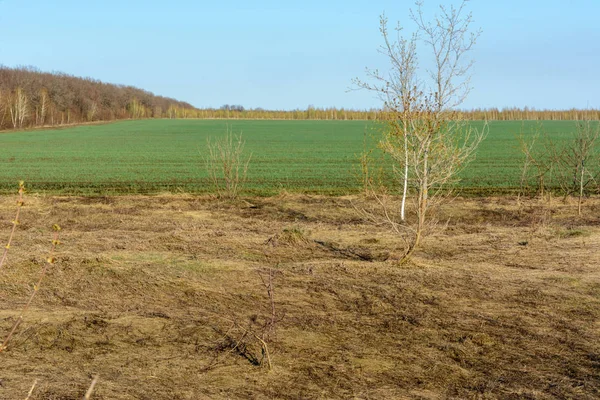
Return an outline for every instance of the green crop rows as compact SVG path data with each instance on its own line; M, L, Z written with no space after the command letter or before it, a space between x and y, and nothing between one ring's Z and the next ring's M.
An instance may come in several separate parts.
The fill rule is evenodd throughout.
M4 192L16 190L18 180L25 180L31 191L76 194L107 194L171 192L211 192L202 156L206 149L206 139L210 136L214 138L224 135L228 125L236 133L243 132L247 152L252 152L247 193L265 195L274 194L280 191L338 194L357 192L360 187L358 176L359 167L358 156L362 152L365 134L372 145L377 127L372 123L356 121L238 121L206 120L143 120L84 126L66 129L0 133L0 190ZM485 193L508 191L518 187L522 158L516 137L522 129L527 136L535 126L534 122L493 122L486 140L482 143L475 161L463 172L461 186L465 190ZM545 122L543 126L550 138L559 139L567 137L576 128L573 121Z

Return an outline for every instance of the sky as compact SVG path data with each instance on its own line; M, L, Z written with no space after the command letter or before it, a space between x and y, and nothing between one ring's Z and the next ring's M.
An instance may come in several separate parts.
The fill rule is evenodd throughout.
M288 109L331 106L364 109L382 106L380 101L372 92L351 90L353 78L366 78L365 68L389 70L389 62L376 50L383 43L379 32L379 17L384 11L391 23L400 22L410 34L409 9L415 7L413 0L306 0L302 1L260 0L249 1L155 0L0 0L0 64L7 66L34 66L44 71L55 71L138 87L165 96L188 102L197 107L219 107L225 104L240 104L247 108ZM482 28L482 34L470 56L475 62L472 71L472 91L461 108L492 107L534 107L539 109L600 108L600 0L471 0L467 7L473 14L473 29ZM425 16L434 16L440 4L458 4L458 0L425 0ZM427 61L427 47L419 46L420 59Z

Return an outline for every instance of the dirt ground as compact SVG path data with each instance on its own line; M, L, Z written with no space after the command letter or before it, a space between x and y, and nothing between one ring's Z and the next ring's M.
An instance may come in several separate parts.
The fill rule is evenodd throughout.
M94 376L99 378L91 399L337 399L598 399L600 395L600 199L587 199L583 217L576 216L576 204L530 200L518 208L514 198L457 199L440 214L451 219L445 232L428 237L410 264L399 265L400 243L387 227L361 221L348 198L287 195L228 203L209 198L180 195L84 198L27 195L7 263L0 271L0 343L4 340L32 291L50 248L53 223L62 226L56 264L51 267L22 323L0 357L0 399L24 399L37 379L31 399L82 399ZM0 197L0 231L8 241L17 196Z

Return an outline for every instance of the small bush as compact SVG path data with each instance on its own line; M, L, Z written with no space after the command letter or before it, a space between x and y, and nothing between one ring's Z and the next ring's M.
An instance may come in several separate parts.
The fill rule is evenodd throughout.
M233 199L237 198L246 181L248 168L251 158L251 153L247 158L243 156L245 143L242 138L242 134L235 135L232 129L228 128L224 136L216 140L207 139L207 147L208 153L205 157L205 164L209 177L213 184L216 192L219 197Z

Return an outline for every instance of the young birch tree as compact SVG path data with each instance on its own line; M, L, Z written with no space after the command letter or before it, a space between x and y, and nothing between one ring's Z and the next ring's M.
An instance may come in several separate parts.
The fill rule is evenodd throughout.
M39 105L36 109L36 126L43 126L45 122L49 104L48 92L46 88L41 88L39 95Z
M376 92L384 103L383 119L387 128L380 142L381 148L391 156L399 176L398 180L402 196L398 219L389 209L384 196L378 196L377 200L383 211L380 215L405 242L405 252L403 260L407 260L419 245L428 227L434 224L435 220L429 216L431 206L448 197L448 187L457 181L458 173L469 162L487 130L487 125L477 131L466 122L455 109L463 103L470 91L470 73L473 62L467 57L481 32L471 32L472 15L465 10L468 1L464 0L458 7L440 6L440 13L430 22L425 20L422 2L416 2L417 10L409 13L417 28L409 38L402 36L402 27L397 25L395 38L391 37L387 26L388 22L385 16L380 17L380 31L384 42L379 51L390 61L390 72L384 75L377 70L367 70L369 81L355 80L355 86ZM422 71L419 67L417 54L422 45L433 59L433 67ZM414 221L408 221L406 213L408 195L415 194Z
M17 88L14 93L10 102L9 107L13 128L22 128L24 124L25 120L29 115L29 105L28 100L24 92L21 88Z

